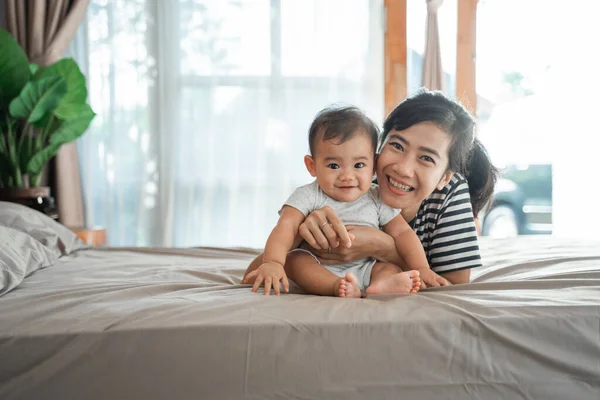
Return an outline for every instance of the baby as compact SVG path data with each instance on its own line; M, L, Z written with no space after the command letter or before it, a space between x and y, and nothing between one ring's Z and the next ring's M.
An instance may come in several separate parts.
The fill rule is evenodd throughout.
M280 211L279 221L267 240L260 267L246 276L244 282L254 281L253 292L264 282L266 296L270 293L271 286L278 295L280 282L286 292L290 289L286 272L294 282L308 293L344 297L361 297L363 293L369 294L388 293L416 293L421 284L418 270L430 270L421 242L397 209L387 206L382 202L378 186L372 183L375 165L375 154L378 141L378 127L356 107L325 108L317 115L310 128L309 135L310 155L305 156L305 164L310 174L317 179L313 183L297 188L287 200ZM382 229L396 240L397 251L410 271L404 272L397 266L370 258L342 265L322 265L317 257L307 250L300 248L301 239L298 234L299 227L309 213L328 205L345 225L363 225ZM326 221L320 229L331 229Z

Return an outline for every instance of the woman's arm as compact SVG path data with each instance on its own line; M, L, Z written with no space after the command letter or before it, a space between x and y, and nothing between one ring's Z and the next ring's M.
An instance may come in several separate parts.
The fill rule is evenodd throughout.
M447 272L449 273L440 273L440 275L453 284L465 284L470 282L470 276L471 268L457 271Z
M346 227L330 207L326 206L322 208L311 212L300 225L299 234L306 243L304 247L308 248L314 254L321 258L322 262L328 264L338 264L362 259L370 256L377 257L383 255L389 255L388 250L392 249L389 236L373 228L355 227ZM361 236L364 232L361 228L368 229L368 234Z
M316 249L308 245L304 246L314 254L321 259L324 264L340 264L355 261L369 257L372 257L380 261L393 263L402 267L403 262L397 251L394 239L381 230L375 228L363 226L347 226L347 232L352 240L351 247L346 247L340 246L329 249Z
M424 247L429 249L427 254L431 268L454 284L469 283L471 269L482 265L478 241L477 229L472 210L468 185L463 177L459 176L450 186L446 193L434 193L439 203L429 203L429 210L437 208L436 212L431 214L426 211L420 220L422 221L435 216L437 219L432 233L425 238Z

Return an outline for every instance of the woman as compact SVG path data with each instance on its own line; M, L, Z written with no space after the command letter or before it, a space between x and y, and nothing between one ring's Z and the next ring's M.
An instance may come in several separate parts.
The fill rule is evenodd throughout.
M498 172L491 163L485 149L475 137L475 120L463 106L449 99L439 92L422 91L399 104L385 120L376 170L383 202L389 206L402 209L401 214L413 228L421 242L432 270L454 284L469 283L471 268L481 266L475 218L491 197ZM308 215L298 231L310 249L326 265L363 259L368 256L403 267L392 237L377 229L357 226L345 227L327 206ZM250 265L245 275L257 268L261 263L261 254Z

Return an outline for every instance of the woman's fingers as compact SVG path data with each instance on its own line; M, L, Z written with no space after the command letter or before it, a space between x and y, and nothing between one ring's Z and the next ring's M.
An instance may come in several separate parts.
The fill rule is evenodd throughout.
M322 264L329 265L333 265L342 264L352 259L348 252L352 251L346 247L338 246L340 247L323 250L319 250L314 248L308 248L308 250L318 258Z
M338 247L340 243L338 239L338 235L337 234L333 228L330 223L327 223L323 225L322 230L328 242L328 247L334 248Z
M327 249L329 246L328 241L321 229L322 221L326 221L325 213L321 210L316 210L307 216L304 222L299 226L299 234L310 246L316 249Z
M311 230L312 233L321 249L326 249L330 247L329 241L323 232L320 228L316 228L315 230Z
M350 237L347 231L345 226L339 218L335 213L330 207L324 207L323 209L326 214L326 219L335 233L336 241L339 237L339 241L346 247L351 247L351 242ZM330 246L333 247L338 247L336 246ZM331 244L331 241L328 242Z
M308 228L312 236L318 244L318 249L327 249L329 246L329 242L326 237L322 230L323 225L327 225L326 220L325 213L321 210L317 210L311 214L305 219L304 223Z
M351 247L351 238L342 222L331 208L327 206L314 211L306 217L305 221L300 225L299 232L300 236L312 247L317 250L325 250L331 248L337 248L341 243L345 247Z
M320 250L321 248L312 234L308 228L308 227L304 221L299 227L299 234L303 240L307 242L313 249Z

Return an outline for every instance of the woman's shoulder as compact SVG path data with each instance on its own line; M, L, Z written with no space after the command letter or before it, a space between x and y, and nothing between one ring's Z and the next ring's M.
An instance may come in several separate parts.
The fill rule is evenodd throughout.
M433 194L438 193L442 195L447 196L455 194L457 191L465 189L468 191L468 183L465 177L461 174L455 173L451 179L446 186L445 186L440 190L435 190Z
M467 197L469 197L469 189L467 181L462 175L455 173L449 182L442 189L438 189L434 190L431 195L426 198L423 205L430 204L440 204L445 202L448 200L457 196L463 196L466 194Z

